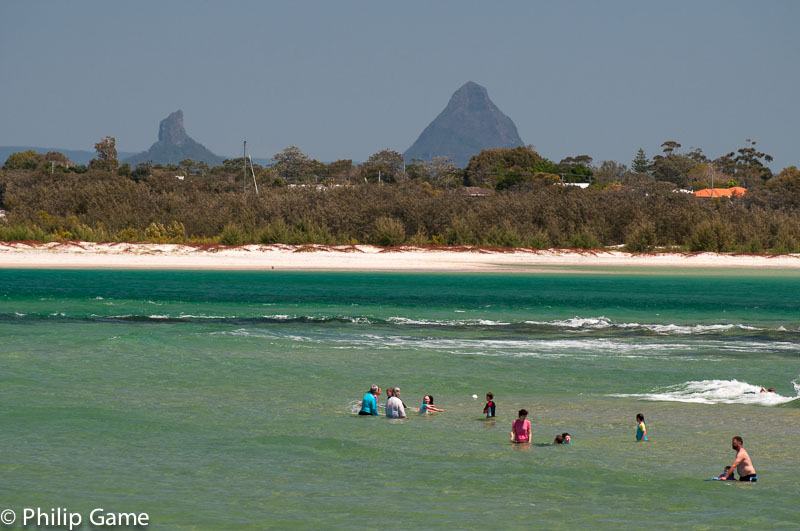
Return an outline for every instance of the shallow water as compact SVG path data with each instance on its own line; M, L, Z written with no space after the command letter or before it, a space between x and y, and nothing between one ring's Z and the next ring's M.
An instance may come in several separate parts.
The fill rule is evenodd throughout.
M793 527L799 523L797 475L800 443L800 276L793 272L745 270L711 272L596 271L575 268L569 272L525 275L0 270L0 407L3 482L0 488L0 508L63 507L83 513L96 506L115 511L147 511L155 529L289 528L349 528L376 525L389 528L664 527ZM444 413L398 421L353 416L354 406L372 383L401 386L404 402L416 409L423 394L432 394ZM741 434L759 472L757 485L704 481L734 460L729 438ZM531 411L534 445L521 447L508 444L510 423L522 406ZM480 413L487 390L495 393L499 418L487 422ZM650 443L634 443L635 413L645 413ZM574 445L549 447L555 433L571 432ZM777 393L758 393L761 385L775 388Z

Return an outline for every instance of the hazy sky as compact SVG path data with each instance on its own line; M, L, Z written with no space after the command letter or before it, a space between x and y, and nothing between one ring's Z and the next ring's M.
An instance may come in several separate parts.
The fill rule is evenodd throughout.
M204 2L200 1L46 2L2 0L0 7L0 145L30 145L90 150L103 135L115 136L120 151L143 151L156 141L159 121L175 110L183 108L187 133L219 155L234 156L245 138L254 156L269 157L292 144L324 162L347 157L359 161L386 147L403 152L446 105L452 93L469 79L486 87L494 103L515 122L523 140L554 161L577 153L629 163L640 146L652 157L664 140L678 140L685 148L700 147L712 157L740 148L749 137L774 158L773 170L800 163L800 105L800 1L546 1L366 1Z

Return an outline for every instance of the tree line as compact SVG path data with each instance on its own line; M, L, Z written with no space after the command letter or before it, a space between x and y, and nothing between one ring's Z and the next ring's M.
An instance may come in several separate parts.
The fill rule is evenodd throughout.
M273 157L274 165L247 167L249 185L255 179L260 193L244 184L244 159L231 159L214 168L188 159L177 165L140 164L133 168L117 162L114 138L108 136L96 144L97 157L86 167L74 165L59 153L22 152L11 155L0 172L0 240L62 241L66 240L240 244L249 243L414 245L418 246L471 245L475 246L585 249L620 246L637 253L662 248L690 251L800 253L800 171L792 165L774 176L766 165L772 158L758 150L750 139L742 148L711 160L698 149L681 154L679 143L670 140L662 145L662 153L650 158L640 149L629 165L607 160L595 165L588 155L569 156L557 163L539 155L532 146L484 151L472 157L465 169L455 168L447 158L404 161L399 153L383 149L358 166L347 160L324 163L313 160L293 145ZM713 181L714 187L744 186L749 190L744 197L703 199L680 190L709 187ZM591 183L588 188L568 187L568 183Z

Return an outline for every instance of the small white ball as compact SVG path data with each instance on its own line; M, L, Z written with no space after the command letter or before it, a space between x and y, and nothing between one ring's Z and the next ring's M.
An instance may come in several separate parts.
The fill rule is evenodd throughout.
M477 400L478 396L477 394L473 394L472 397L475 400Z

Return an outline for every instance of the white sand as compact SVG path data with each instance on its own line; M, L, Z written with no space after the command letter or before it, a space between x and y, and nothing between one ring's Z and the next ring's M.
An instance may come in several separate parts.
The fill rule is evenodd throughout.
M71 242L40 244L0 242L0 268L85 268L283 270L417 271L488 272L530 272L556 269L560 266L618 267L623 266L648 267L701 267L800 268L800 254L779 256L736 255L709 253L659 253L635 255L621 251L517 250L513 251L463 247L450 250L418 248L385 249L371 246L327 246L249 245L236 247L187 245Z

